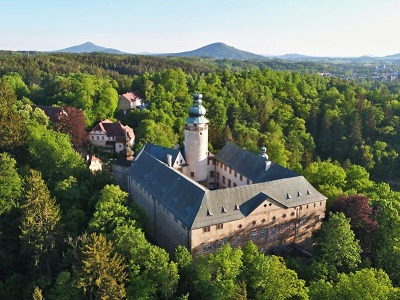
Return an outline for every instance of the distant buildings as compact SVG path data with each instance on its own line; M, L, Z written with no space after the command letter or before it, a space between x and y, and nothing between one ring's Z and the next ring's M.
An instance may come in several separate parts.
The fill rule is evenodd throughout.
M208 152L208 121L205 117L206 110L202 105L201 95L195 95L194 105L190 109L185 128L185 147L183 152L147 143L137 155L127 173L127 188L131 199L140 205L147 213L150 234L156 243L172 253L178 245L184 245L195 255L206 254L219 248L227 242L236 248L251 240L264 252L274 246L287 245L291 243L306 244L314 232L320 228L321 220L325 215L326 197L321 194L302 176L269 160L264 147L259 156L251 153L229 142L216 156Z
M118 104L118 108L126 113L128 110L137 108L142 109L147 107L147 105L139 96L132 92L128 92L119 96Z

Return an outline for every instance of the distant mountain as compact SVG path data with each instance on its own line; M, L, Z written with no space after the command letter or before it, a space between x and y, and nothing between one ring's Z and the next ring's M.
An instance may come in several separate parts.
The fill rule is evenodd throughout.
M389 59L400 59L400 53L398 53L396 54L384 56L384 58Z
M116 49L102 47L94 44L90 42L86 42L86 43L80 45L74 46L59 50L53 51L54 52L78 53L86 53L99 52L113 54L126 54L126 53Z
M288 60L312 60L317 59L319 58L315 57L299 54L295 53L289 53L291 54L286 54L278 56L275 57Z
M250 60L255 60L266 59L266 57L252 53L240 50L222 43L218 42L219 43L214 43L200 48L195 50L184 52L176 53L172 53L162 54L162 56L170 56L191 57L207 57L219 59L227 59Z

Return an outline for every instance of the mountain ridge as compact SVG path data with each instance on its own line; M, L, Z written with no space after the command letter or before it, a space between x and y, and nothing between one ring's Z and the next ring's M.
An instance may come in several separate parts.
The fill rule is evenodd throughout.
M52 51L53 52L75 53L88 53L99 52L113 54L129 54L116 49L110 48L108 48L96 45L91 42L87 42L85 43L58 50Z
M231 46L225 44L221 42L217 42L199 48L194 50L176 53L165 53L160 56L168 56L191 57L208 57L218 59L228 59L251 60L263 60L267 59L267 57L249 52L237 49Z

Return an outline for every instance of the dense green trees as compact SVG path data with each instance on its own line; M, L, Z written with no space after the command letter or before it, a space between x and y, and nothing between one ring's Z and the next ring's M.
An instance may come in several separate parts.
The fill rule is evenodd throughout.
M0 203L0 298L9 299L23 298L70 299L109 298L148 299L194 298L245 299L356 299L360 295L368 299L395 299L399 297L400 273L399 230L400 194L391 190L387 183L372 181L396 180L399 175L400 83L364 82L360 83L296 72L274 71L266 67L311 69L326 68L313 63L300 64L272 62L260 63L190 59L103 55L37 54L28 57L23 54L0 55ZM330 216L322 227L313 257L303 261L287 260L287 264L280 258L259 253L253 243L234 250L227 245L211 256L193 259L186 249L178 248L173 262L165 251L148 242L143 229L143 212L128 204L127 194L111 184L107 173L90 174L71 144L78 145L84 138L84 126L89 126L101 118L123 118L122 122L134 128L138 148L147 141L170 147L183 142L183 126L194 92L201 92L210 122L210 151L217 152L228 140L257 153L260 146L266 146L271 159L302 174L330 199L328 209L345 213ZM149 103L148 109L130 111L124 116L116 113L118 94L134 90ZM72 106L67 117L50 129L49 120L40 109L32 109L31 104ZM360 269L360 265L383 269Z
M124 284L126 276L124 269L125 268L122 256L113 252L113 246L111 242L106 240L104 236L93 233L82 239L82 243L80 257L81 264L77 266L76 270L77 282L77 287L82 289L85 295L87 295L89 299L124 299L126 295Z
M351 229L349 221L343 213L331 214L329 216L329 220L323 223L321 229L318 234L316 251L317 261L319 260L325 265L328 272L328 276L331 278L336 276L338 272L347 272L355 270L361 261L360 253L363 251L359 245L359 241L355 239L355 235Z
M21 206L22 211L21 234L21 239L27 252L33 257L35 266L41 268L41 263L45 263L48 273L50 273L50 264L49 257L55 246L57 234L57 227L60 217L59 207L55 204L55 199L50 197L50 193L39 172L32 170L26 180L26 184L24 200Z
M0 153L0 212L0 216L5 212L10 211L12 208L17 206L19 199L21 195L22 187L22 182L20 177L16 169L16 161L7 153Z

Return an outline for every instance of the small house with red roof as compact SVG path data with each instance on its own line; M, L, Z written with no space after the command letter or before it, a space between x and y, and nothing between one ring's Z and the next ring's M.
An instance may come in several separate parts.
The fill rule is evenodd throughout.
M115 123L109 120L110 119L106 119L101 121L96 125L93 128L89 133L89 143L95 146L102 147L104 151L111 152L115 152L119 153L120 151L124 150L126 146L131 147L134 143L135 136L132 128L126 125L121 124L119 121Z
M125 112L131 109L139 108L142 109L146 107L146 105L143 100L138 95L133 92L128 92L119 96L118 105L119 109L124 111Z

